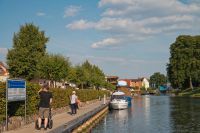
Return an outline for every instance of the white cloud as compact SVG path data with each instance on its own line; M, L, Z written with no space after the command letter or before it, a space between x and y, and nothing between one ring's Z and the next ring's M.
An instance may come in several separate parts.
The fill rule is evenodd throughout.
M107 38L101 41L97 42L96 42L91 45L92 48L101 48L102 47L115 45L120 43L120 40L118 40L114 38Z
M145 14L155 16L153 15L170 15L180 13L180 14L191 13L197 13L200 11L200 7L199 6L196 2L194 3L185 4L181 2L178 0L127 0L123 1L117 0L101 0L99 3L99 5L104 6L106 6L104 5L111 6L102 14L108 16L126 15L130 15L130 14L134 15L138 14L137 15L145 16ZM126 4L126 6L122 6L125 4ZM140 13L144 13L144 14L140 14Z
M73 22L73 23L66 25L66 28L69 28L75 30L80 29L78 30L86 29L90 28L94 26L94 23L92 22L88 22L85 20L81 19L81 20Z
M69 17L71 17L77 15L77 14L81 9L81 7L79 6L75 6L71 5L71 6L66 7L64 14L63 18L64 16L64 18Z
M125 42L128 43L132 42L134 40L143 40L149 37L153 37L157 35L168 35L171 33L182 33L182 32L190 34L196 31L200 30L200 4L194 1L186 4L181 2L178 0L100 0L99 7L105 9L105 10L102 14L101 18L97 21L91 21L82 19L78 20L66 25L66 28L74 30L78 30L93 29L102 31L108 34L109 38L119 38L116 40L120 40L120 42L110 42L105 39L99 42L93 43L92 46L94 48L106 47Z
M46 13L42 12L37 12L36 15L39 16L46 16Z
M8 50L7 48L0 48L0 54L5 55L7 54Z
M111 18L105 17L101 19L97 22L90 22L86 20L82 20L76 21L72 23L67 25L66 28L69 28L75 30L79 29L80 30L91 28L93 28L97 30L101 30L111 32L117 34L127 34L127 35L135 33L133 34L148 35L157 34L162 32L163 30L161 29L165 29L169 27L173 27L177 26L177 29L184 29L188 28L191 23L195 21L195 18L192 16L187 15L179 16L174 16L155 17L147 18L140 20L135 20L128 18ZM180 25L189 25L187 26L185 27Z

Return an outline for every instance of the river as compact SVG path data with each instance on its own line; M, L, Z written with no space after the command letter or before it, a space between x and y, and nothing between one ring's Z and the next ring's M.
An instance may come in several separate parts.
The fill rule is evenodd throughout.
M185 98L181 97L159 96L150 96L142 96L134 97L131 107L125 110L114 110L110 111L107 115L97 126L92 129L91 133L200 133L200 98Z

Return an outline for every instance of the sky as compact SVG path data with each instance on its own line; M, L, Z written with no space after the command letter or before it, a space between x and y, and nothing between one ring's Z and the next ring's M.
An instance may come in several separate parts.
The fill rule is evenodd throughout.
M98 65L103 70L106 75L115 75L121 78L132 78L145 77L149 78L153 73L158 72L166 74L166 64L168 63L170 55L170 46L176 39L180 35L198 35L200 32L200 0L58 0L0 0L0 60L6 62L6 56L8 49L12 49L12 42L13 34L19 31L20 27L26 23L32 23L40 28L41 31L45 31L45 35L50 38L49 42L47 44L47 52L54 54L61 54L64 56L69 58L73 65L82 64L85 60L89 60L92 64Z

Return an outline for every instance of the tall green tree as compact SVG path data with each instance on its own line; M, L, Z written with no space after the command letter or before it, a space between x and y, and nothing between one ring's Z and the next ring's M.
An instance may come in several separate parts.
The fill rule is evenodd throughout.
M77 74L76 67L71 67L73 66L69 67L68 73L66 79L66 81L74 83L75 83L79 82L77 81L78 77L77 79Z
M47 43L49 39L45 36L45 32L44 31L40 31L38 27L31 23L32 24L26 24L21 26L19 32L15 33L14 32L13 43L13 48L8 51L7 58L7 63L9 67L9 72L11 77L18 78L24 78L28 80L29 80L33 79L36 73L36 66L41 57L42 57L45 55L46 49L46 43Z
M61 81L65 79L66 79L66 78L68 74L71 63L69 62L68 58L66 58L61 55L58 55L49 54L45 55L42 59L41 57L39 64L38 62L37 69L38 69L37 74L39 78L43 78L49 80L53 82L54 81Z
M160 73L161 72L158 72L154 73L154 74L150 76L150 83L151 87L156 88L157 88L161 85L163 85L167 83L167 79L165 75Z
M79 87L84 88L99 88L104 86L108 86L108 84L106 84L105 77L104 73L103 72L98 66L94 65L92 65L87 59L83 64L76 66L76 85L77 83Z
M81 67L83 72L84 72L84 78L85 86L90 87L92 86L92 72L93 66L87 59L82 65Z
M101 69L97 66L93 65L92 70L91 76L92 74L91 79L92 85L96 87L96 88L103 87L105 84L105 75Z
M169 64L167 65L167 69L169 80L174 88L182 88L182 89L190 87L191 88L193 88L193 85L198 86L200 82L200 36L192 36L186 35L182 35L178 37L177 37L175 42L170 46L170 53L171 55L169 59Z
M86 86L87 82L87 78L90 78L86 75L88 75L86 70L83 69L82 66L78 66L80 65L76 66L76 77L77 75L76 79L77 77L76 84L80 87L81 87L82 90L84 87L88 87Z

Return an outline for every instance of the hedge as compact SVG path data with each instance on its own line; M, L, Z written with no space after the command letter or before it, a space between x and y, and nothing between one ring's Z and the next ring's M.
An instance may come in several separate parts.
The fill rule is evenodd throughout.
M53 100L52 107L54 108L58 108L63 107L69 105L69 102L70 104L69 98L72 93L73 89L68 89L62 90L64 89L60 89L56 88L58 89L53 89L49 90L53 93ZM99 97L103 97L104 94L109 95L109 92L107 91L102 91L90 89L82 89L80 90L75 90L77 94L77 95L81 102L83 102L90 101L94 99L98 99Z
M27 84L27 115L29 115L37 113L37 108L39 101L38 91L40 88L40 86L36 84L28 83ZM53 88L55 89L50 89L53 95L53 100L52 107L54 108L58 108L66 106L70 105L69 104L69 97L72 93L73 89L67 89ZM81 90L75 90L77 93L78 98L83 102L88 101L95 99L97 99L100 97L98 96L103 97L104 94L109 95L109 92L107 91L102 91L90 89L85 89ZM24 114L24 103L23 101L21 102L10 102L8 108L8 112L9 116L23 116ZM0 120L1 122L4 118L5 120L5 110L6 106L5 97L6 84L4 83L0 83Z
M36 106L38 103L37 93L38 91L39 85L33 84L28 83L27 86L27 115L35 113L37 110ZM20 101L16 102L9 102L8 107L8 115L11 116L20 116L24 115L24 101ZM0 120L1 122L4 118L5 120L6 106L6 84L4 83L0 83Z
M6 89L6 84L4 83L0 83L0 121L4 120L2 119L5 118L6 103L5 98L5 93L6 95L5 91L6 93L5 89L6 91L5 87Z

